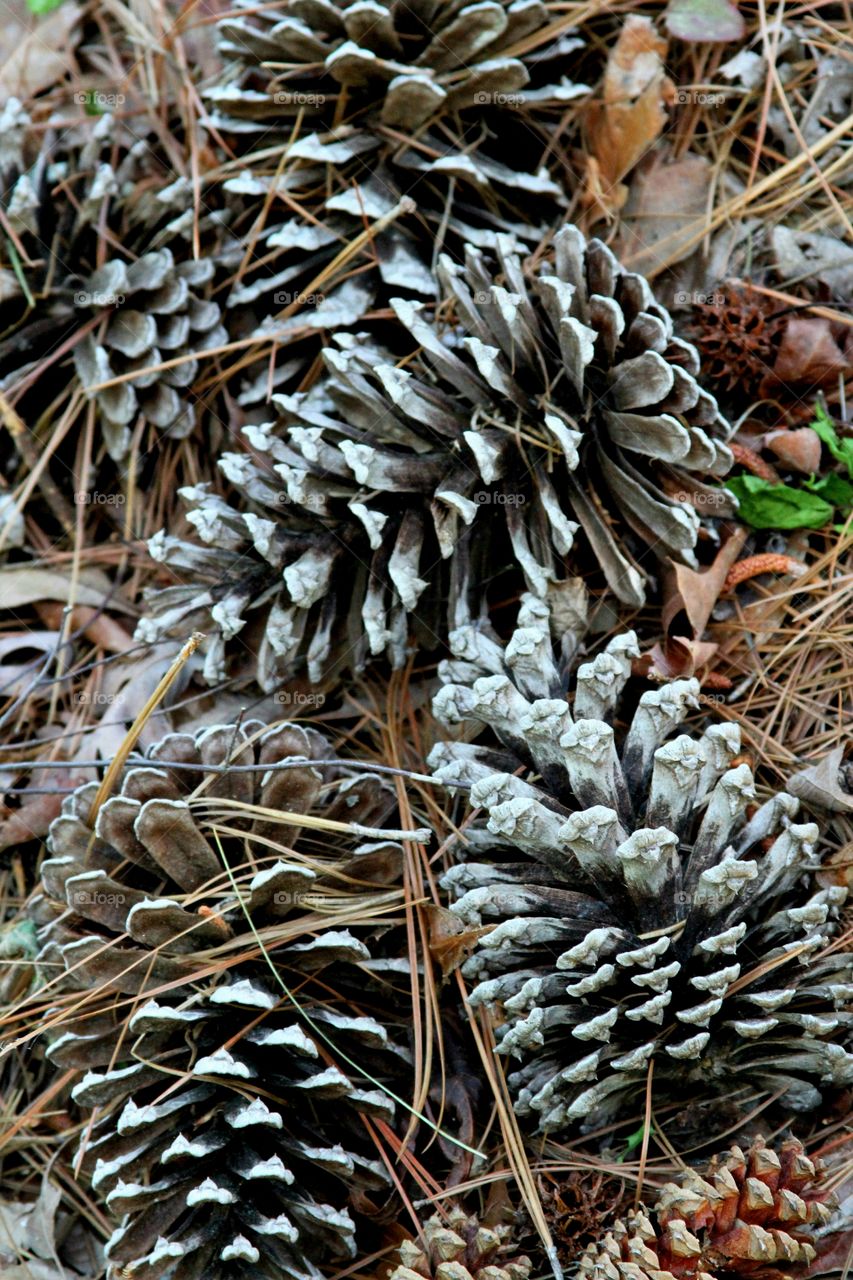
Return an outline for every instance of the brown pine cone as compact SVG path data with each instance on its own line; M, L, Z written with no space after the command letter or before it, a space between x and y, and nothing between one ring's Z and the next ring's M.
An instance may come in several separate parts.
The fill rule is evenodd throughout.
M425 1223L420 1241L405 1241L399 1250L401 1262L389 1276L389 1280L528 1280L532 1262L525 1256L512 1256L513 1246L508 1239L511 1229L504 1225L486 1226L475 1216L470 1216L461 1208L453 1207L445 1219L438 1213Z
M810 1264L817 1254L810 1240L812 1227L826 1223L830 1211L821 1200L817 1169L797 1139L791 1138L774 1151L758 1136L746 1154L738 1146L711 1162L705 1177L690 1169L678 1182L664 1186L651 1216L643 1209L616 1222L601 1244L590 1246L580 1264L582 1280L641 1280L673 1276L678 1280L711 1280L717 1276L758 1276L765 1280L790 1274L793 1264Z

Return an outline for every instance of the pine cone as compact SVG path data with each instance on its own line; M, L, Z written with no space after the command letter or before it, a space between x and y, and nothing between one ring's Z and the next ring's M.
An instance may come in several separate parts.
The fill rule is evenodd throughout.
M573 101L590 90L574 81L582 41L555 22L548 6L538 0L488 0L484 3L382 0L356 4L287 0L272 13L241 5L218 25L226 67L224 82L208 92L214 124L224 130L267 139L271 127L279 126L287 139L287 168L281 180L310 216L292 217L279 226L264 225L269 247L276 250L275 270L249 268L233 292L230 305L245 306L266 292L280 307L308 295L296 318L301 325L338 329L387 304L388 293L430 298L436 294L433 267L437 246L460 256L464 243L490 246L497 231L510 232L531 251L563 221L574 179L567 166L566 119ZM357 274L318 297L308 285L368 221L371 226L370 244ZM225 190L262 198L279 180L265 176L267 162L245 154L246 171L226 180Z
M616 1222L601 1244L590 1246L580 1263L579 1273L583 1280L615 1280L629 1275L636 1280L668 1274L679 1280L711 1280L718 1276L759 1276L767 1280L797 1272L814 1260L817 1251L809 1241L812 1227L826 1223L830 1211L817 1197L816 1168L796 1138L782 1143L778 1154L759 1137L746 1154L735 1146L721 1159L713 1159L704 1178L693 1170L663 1189L651 1217L644 1209Z
M188 435L196 418L191 387L199 372L195 354L226 342L218 304L211 295L223 232L234 210L211 208L207 197L202 218L195 219L192 184L165 169L149 137L131 135L109 113L65 131L50 128L36 133L41 145L34 148L30 118L20 111L10 123L8 159L13 173L21 172L13 187L13 198L23 210L23 192L28 194L26 222L13 221L31 258L23 277L31 294L41 299L34 313L23 296L3 296L5 328L14 332L0 347L0 388L15 384L38 370L44 358L79 329L89 329L72 347L77 374L85 390L135 370L153 370L159 363L178 361L169 368L140 374L139 378L94 393L109 455L122 462L130 450L131 431L139 417L172 436ZM56 387L46 381L28 392L27 413L35 419L55 397ZM193 237L196 229L204 251L202 259L193 258ZM107 242L114 255L95 270ZM103 321L91 328L93 317Z
M246 612L269 600L259 662L261 684L268 689L305 654L314 681L345 652L360 665L368 653L403 662L410 625L419 625L425 643L481 611L484 584L506 564L539 596L560 580L579 525L615 594L633 605L644 600L644 573L632 556L644 549L690 562L700 522L689 503L666 497L659 483L662 474L684 481L684 472L724 473L731 461L716 403L694 381L699 362L693 347L673 336L671 321L642 278L624 271L600 241L585 242L575 226L565 226L555 240L555 262L528 274L506 241L498 238L498 263L470 248L464 272L442 258L439 274L460 323L444 338L404 300L394 304L398 318L422 352L400 368L373 346L339 336L343 351L326 350L330 381L304 396L277 396L279 425L244 428L252 453L223 454L220 468L242 497L234 508L200 488L184 491L194 506L188 517L212 549L206 552L160 535L150 547L155 558L197 574L193 588L177 588L151 600L152 616L139 631L144 640L208 625L199 610L208 602L226 640L244 629ZM209 677L223 675L218 653ZM441 617L449 598L449 623Z
M488 1227L459 1207L453 1207L447 1215L436 1214L424 1224L420 1242L406 1241L399 1249L401 1264L389 1274L389 1280L528 1280L531 1269L530 1259L526 1256L514 1257L509 1239L512 1230L504 1225Z
M847 1052L851 1014L841 1011L853 993L853 957L826 949L847 891L810 884L819 829L812 823L796 824L798 801L780 792L756 807L754 779L748 765L736 762L741 737L735 724L712 724L701 734L677 733L699 693L696 680L679 680L641 695L633 712L623 695L638 648L633 633L617 636L593 660L577 667L570 708L566 664L554 659L547 606L527 596L514 635L504 648L487 627L464 627L450 637L455 660L441 669L448 683L435 698L434 713L447 722L488 724L504 750L461 743L441 743L429 757L439 782L470 784L470 804L485 810L486 821L465 829L469 861L450 870L443 883L459 897L452 910L470 927L494 924L462 971L474 984L471 1001L497 1010L498 1051L522 1063L508 1078L519 1113L537 1116L541 1130L559 1131L576 1122L603 1123L641 1102L653 1058L655 1099L701 1090L704 1095L782 1089L785 1108L806 1111L821 1102L820 1088L853 1081L853 1055Z
M40 965L62 990L87 991L84 1009L47 1051L56 1067L89 1069L72 1094L79 1106L98 1109L83 1155L94 1189L121 1220L107 1247L114 1274L224 1280L246 1275L313 1274L318 1259L353 1253L353 1223L345 1207L351 1187L384 1187L385 1169L373 1156L361 1115L392 1119L395 1109L383 1085L407 1051L388 1040L389 1003L400 997L389 986L400 963L372 960L360 928L330 927L329 912L346 921L346 896L362 921L393 900L381 887L399 876L402 833L380 826L396 807L394 795L376 775L349 776L321 735L292 725L268 730L255 722L167 736L149 750L146 764L124 770L120 792L101 805L92 827L89 815L98 784L82 787L70 797L48 836L52 859L44 863ZM247 772L203 772L196 766L221 764L264 766ZM276 762L300 760L298 767L275 771ZM381 1000L380 1021L365 1010Z
M547 105L561 108L588 89L566 79L564 59L579 48L582 41L564 32L553 40L551 12L538 0L493 0L472 5L460 0L441 5L434 0L388 0L358 4L288 0L274 12L260 12L247 0L238 0L230 15L219 23L220 49L230 64L231 83L213 90L206 96L223 114L215 120L223 128L252 121L264 129L277 122L289 130L300 116L319 122L345 120L375 111L377 124L414 133L437 116L454 116L475 106L501 105L519 110ZM235 16L242 7L248 11L245 17Z
M175 263L172 252L167 248L146 254L129 265L115 257L98 269L75 294L75 305L94 314L110 312L98 339L90 333L75 348L75 363L84 389L136 370L146 371L138 378L93 393L100 411L110 456L121 461L130 450L131 426L137 415L174 437L183 438L191 432L194 423L189 390L199 371L195 351L215 348L228 342L217 302L198 296L193 290L209 284L215 272L211 259ZM172 367L156 370L160 362L182 361Z
M437 222L443 209L445 226L456 214L475 223L463 231L497 227L518 200L553 217L567 204L564 188L543 168L530 172L530 159L547 152L569 104L590 90L569 78L583 42L566 29L555 34L551 12L540 0L492 0L474 5L418 0L405 4L395 0L356 4L288 0L273 14L253 10L244 17L229 16L219 23L222 54L226 61L226 83L207 92L217 127L252 133L278 125L292 138L295 125L304 121L315 131L288 146L289 184L314 188L317 164L329 166L337 190L324 209L358 218L383 216L406 191L414 195L422 214ZM451 179L470 192L456 203ZM543 146L530 145L538 134Z

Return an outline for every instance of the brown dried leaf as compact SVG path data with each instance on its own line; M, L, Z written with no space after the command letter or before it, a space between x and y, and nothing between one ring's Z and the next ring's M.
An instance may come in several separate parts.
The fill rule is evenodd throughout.
M0 30L0 95L3 99L14 96L24 100L47 89L65 77L73 67L72 50L79 37L80 6L67 0L52 12L40 18L29 12L24 2L4 4L3 26Z
M719 644L709 642L693 641L681 636L675 636L663 643L656 644L649 653L651 661L644 666L643 674L650 676L658 676L671 679L690 677L710 663L719 650Z
M701 638L731 568L738 558L746 540L747 532L744 528L738 528L732 534L717 554L712 565L707 569L698 572L684 565L672 564L672 575L668 576L662 613L662 621L667 634L680 613L685 614L692 631L692 639L697 640Z
M23 797L23 802L19 808L11 808L0 802L0 851L46 837L51 822L59 815L63 798L63 794L51 793ZM37 788L51 787L62 788L72 788L89 779L81 770L70 769L35 769L28 777L30 786Z
M711 166L704 157L688 153L672 163L657 153L639 168L632 181L623 213L622 233L616 251L625 264L650 276L666 266L684 260L695 248L693 237L705 218L711 178Z
M467 929L457 916L443 907L428 905L429 936L429 951L440 967L445 979L472 954L480 937L492 930L493 925L479 927L474 929Z
M81 631L91 643L109 652L124 653L134 646L133 638L125 628L106 614L87 606L80 606L72 610L70 628L72 632ZM57 602L48 602L36 606L37 611L44 622L58 631L62 621L63 609Z
M621 209L628 192L621 180L638 162L662 132L666 119L664 104L674 92L674 84L665 76L664 63L668 42L659 35L648 18L630 14L626 19L616 43L609 55L603 83L603 101L590 104L586 114L586 124L594 163L588 195L605 213Z
M846 748L841 744L821 760L792 776L788 783L788 790L794 795L810 804L833 812L846 813L853 812L853 795L843 787L840 772Z
M827 318L813 317L791 317L787 323L773 368L769 381L793 384L806 383L813 386L836 382L839 372L846 372L850 367L849 362L833 336L831 323Z
M819 472L821 457L821 442L815 431L808 427L791 430L781 430L770 432L765 436L764 444L788 469L811 475Z
M664 599L661 616L665 638L644 657L645 674L672 678L692 675L711 662L719 649L716 643L703 641L702 637L731 567L740 554L747 536L746 528L738 527L717 554L713 563L708 569L698 571L671 562L671 569L664 574Z

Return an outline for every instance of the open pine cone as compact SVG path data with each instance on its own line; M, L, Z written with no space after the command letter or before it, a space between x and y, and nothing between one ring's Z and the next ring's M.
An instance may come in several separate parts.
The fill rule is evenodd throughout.
M406 1061L405 1036L393 1047L387 1029L398 960L372 959L364 937L383 931L382 914L400 895L382 888L399 877L402 834L383 825L396 808L394 794L374 775L351 776L319 733L291 725L265 730L254 722L166 736L149 750L145 764L124 769L120 789L90 819L97 783L75 791L51 828L40 903L42 971L61 992L87 990L86 1015L66 1022L47 1052L57 1067L88 1068L72 1095L81 1108L97 1108L83 1156L93 1187L120 1222L107 1247L114 1275L232 1280L246 1276L313 1275L321 1257L352 1256L354 1226L346 1206L352 1187L383 1187L386 1177L360 1116L393 1117L394 1106L382 1084Z
M446 1216L437 1213L425 1223L420 1241L405 1241L399 1250L401 1262L389 1275L389 1280L528 1280L531 1269L530 1259L525 1256L512 1257L511 1229L503 1225L488 1227L459 1207L453 1207Z
M400 195L414 189L418 205L435 203L432 188L445 191L452 178L469 191L460 204L461 217L471 216L481 230L520 200L556 213L567 201L544 167L529 172L530 157L544 155L568 104L590 90L570 79L582 41L566 30L555 32L552 12L539 0L488 0L484 3L384 0L353 4L342 1L287 0L273 12L260 12L246 0L241 0L219 25L221 51L226 62L225 81L206 92L220 129L251 133L279 126L292 138L295 124L305 122L312 131L292 140L288 150L289 183L311 186L312 167L329 164L339 190L326 210L373 217L386 213Z
M501 105L521 110L534 104L560 106L587 90L566 79L564 59L582 43L571 35L552 36L552 15L541 0L489 0L485 3L383 0L352 4L338 0L287 0L273 12L260 12L247 0L239 0L219 26L221 52L230 62L231 83L207 95L222 112L221 128L240 121L289 126L300 117L339 120L344 105L346 118L376 111L380 125L413 132L437 116L453 116L474 106Z
M670 1275L677 1280L712 1280L724 1276L760 1277L767 1280L802 1271L817 1255L810 1238L813 1227L829 1220L829 1208L817 1198L816 1169L796 1138L782 1143L777 1153L758 1137L747 1152L735 1146L723 1157L712 1161L704 1177L692 1169L662 1190L651 1216L643 1209L617 1221L599 1244L590 1246L581 1260L578 1274L585 1280L616 1280L629 1276L634 1280Z
M243 429L252 453L225 453L219 466L242 500L233 506L199 488L184 491L206 551L158 534L151 547L156 558L195 575L193 584L153 595L141 639L211 627L201 611L206 604L226 640L242 632L252 617L261 683L269 688L301 659L315 681L345 653L354 666L384 652L395 666L404 660L410 626L429 647L452 626L481 613L487 579L508 566L511 590L522 583L541 597L565 577L565 560L580 526L615 595L631 604L643 602L645 575L634 554L691 560L699 523L691 503L665 496L666 479L686 490L702 487L696 475L724 473L731 461L716 403L695 381L699 361L693 348L673 335L671 321L643 278L623 270L601 241L585 242L577 228L566 225L555 239L554 263L528 274L507 241L499 237L497 261L469 248L464 272L442 258L439 274L459 322L444 336L403 299L394 303L397 316L421 352L401 368L373 346L341 338L342 351L326 350L330 380L306 395L276 396L279 423ZM222 678L221 645L208 675ZM708 489L723 510L726 497Z
M140 377L92 393L108 453L117 463L127 459L133 429L140 418L173 437L188 435L197 417L191 388L200 370L196 354L221 345L226 339L218 303L213 297L214 277L232 208L212 207L221 203L205 190L200 217L194 205L193 185L164 165L156 141L145 132L130 133L122 121L108 112L65 129L51 121L38 129L11 99L0 121L9 120L6 179L19 214L6 210L29 255L20 275L27 288L13 280L1 299L3 327L9 336L0 344L0 389L7 390L27 378L33 385L23 406L26 417L37 419L56 395L56 377L37 378L43 364L66 340L73 349L73 362L84 391L139 369ZM194 236L197 232L203 256L194 257ZM34 310L26 292L40 299ZM102 262L105 242L111 255Z
M574 177L568 170L567 121L573 101L589 89L575 82L581 41L555 21L551 8L540 0L414 1L285 0L272 12L240 0L218 27L225 71L206 92L213 124L239 141L260 132L263 147L272 127L281 129L288 148L282 177L270 176L267 158L244 153L245 170L225 180L226 190L254 195L265 213L262 231L276 263L243 272L229 303L242 306L263 292L279 306L304 299L292 321L304 325L343 328L399 294L430 298L435 295L434 262L438 248L460 255L465 242L487 247L499 231L511 233L530 251L563 222ZM318 298L309 282L368 225L371 233L357 272ZM300 213L275 226L267 219L265 196L279 185L297 194Z
M75 347L75 362L82 385L86 389L138 370L146 371L139 377L93 393L101 414L107 446L112 457L121 461L130 451L131 427L138 415L173 437L182 438L191 432L195 419L188 396L200 366L194 352L221 346L228 340L216 302L195 292L211 282L215 269L212 259L190 260L176 264L171 249L165 248L146 254L129 264L118 258L111 259L86 280L83 288L75 292L75 304L91 314L109 312L102 330L88 335ZM180 361L170 368L156 369L162 362Z
M736 724L711 724L702 734L678 732L699 692L696 680L679 680L642 694L634 707L624 696L637 646L633 633L617 636L591 661L579 666L570 684L565 663L555 659L547 607L527 596L511 641L504 647L486 627L464 627L450 637L455 660L442 668L448 681L433 703L438 719L488 726L504 749L461 743L440 743L429 759L440 782L470 784L470 800L486 817L465 830L468 861L449 870L443 882L457 898L452 910L469 926L493 925L462 970L473 986L471 1003L496 1009L498 1051L520 1061L507 1079L520 1113L537 1117L541 1130L558 1131L581 1121L595 1126L639 1103L653 1057L655 1098L682 1097L695 1086L705 1095L781 1089L784 1107L806 1111L821 1102L821 1087L853 1082L847 1005L853 993L853 956L828 947L846 891L839 887L815 889L812 882L819 828L795 822L799 802L782 792L756 806L752 770L736 760L741 744Z

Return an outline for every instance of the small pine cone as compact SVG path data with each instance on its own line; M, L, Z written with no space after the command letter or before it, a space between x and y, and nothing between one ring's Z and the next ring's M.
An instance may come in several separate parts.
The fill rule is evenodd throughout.
M711 724L702 734L678 732L699 695L697 680L678 680L642 694L633 712L623 695L638 648L633 632L617 636L570 677L566 661L555 657L547 606L527 596L511 641L504 647L487 627L465 626L450 636L454 659L440 668L445 685L433 703L439 720L490 727L502 748L443 742L429 757L438 782L470 785L470 802L486 815L466 828L466 862L449 870L442 883L458 897L452 910L471 928L492 925L462 970L473 985L470 1002L496 1010L498 1051L521 1061L508 1079L519 1113L537 1116L542 1131L560 1131L579 1121L596 1127L642 1102L653 1057L655 1098L682 1097L696 1086L706 1095L783 1089L782 1105L807 1111L821 1101L820 1087L853 1082L848 1004L853 993L853 956L828 949L846 890L812 886L818 827L796 821L797 799L779 792L757 807L750 767L736 763L741 738L735 724Z
M94 1191L120 1220L107 1248L113 1274L180 1280L233 1280L246 1276L313 1275L323 1257L352 1257L354 1224L345 1206L352 1187L383 1188L388 1178L373 1150L361 1115L393 1120L394 1106L383 1084L406 1059L406 1049L391 1046L387 1026L396 961L373 960L358 929L323 925L343 894L352 894L360 917L370 919L370 899L400 875L402 834L382 825L396 809L395 795L376 775L349 776L322 735L292 725L270 729L251 722L165 737L148 750L146 764L125 769L119 790L89 820L97 783L77 789L50 830L42 899L33 906L41 923L39 965L60 992L87 992L83 1015L63 1023L47 1054L57 1068L87 1068L71 1095L80 1107L96 1109L82 1157ZM202 772L201 767L253 765L248 771Z
M176 439L189 435L195 422L189 390L199 371L195 351L216 348L228 341L217 302L202 295L214 274L214 262L209 259L176 263L169 247L148 253L131 263L113 257L87 279L83 287L75 293L75 305L91 314L109 313L101 326L75 346L75 366L85 389L137 370L144 371L136 378L93 393L100 412L106 443L111 456L119 462L130 452L131 427L138 415ZM181 362L159 371L155 366L175 360Z
M410 626L421 626L425 643L481 611L484 583L508 564L512 582L543 596L561 579L579 527L616 596L630 604L643 603L645 578L633 552L691 561L700 521L690 503L665 496L660 474L718 475L731 460L716 402L697 385L698 359L693 348L673 335L671 317L654 299L644 278L625 271L600 241L585 242L577 228L566 225L555 239L555 261L531 275L507 240L498 237L497 261L469 247L464 271L443 257L438 273L458 317L457 327L444 336L403 299L393 303L399 320L420 350L402 369L373 347L339 336L342 351L325 351L330 378L306 395L272 397L280 410L279 424L244 428L251 452L223 454L219 467L241 498L234 506L200 488L184 491L205 550L159 534L150 547L155 558L195 574L193 585L152 596L139 638L153 639L194 626L211 630L199 611L206 603L225 640L241 631L263 601L267 621L258 642L261 684L271 688L296 663L305 661L315 681L346 652L358 667L368 656L386 655L395 667L404 662ZM214 661L208 675L221 679L222 663Z
M810 1238L813 1228L825 1224L830 1214L814 1184L818 1172L799 1141L793 1138L781 1144L778 1154L759 1137L746 1153L734 1146L724 1157L712 1161L704 1177L692 1170L664 1188L651 1215L642 1209L615 1223L601 1244L589 1246L578 1268L582 1280L615 1280L629 1275L636 1280L668 1274L678 1280L711 1280L718 1276L760 1277L765 1280L801 1272L817 1255Z
M525 1256L512 1256L511 1229L503 1225L489 1228L457 1206L444 1217L438 1213L424 1224L420 1241L406 1241L399 1249L401 1264L389 1274L389 1280L528 1280L531 1269L530 1259Z

